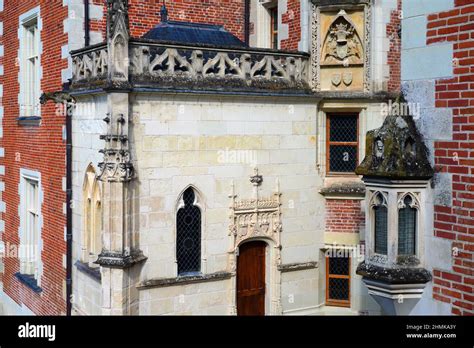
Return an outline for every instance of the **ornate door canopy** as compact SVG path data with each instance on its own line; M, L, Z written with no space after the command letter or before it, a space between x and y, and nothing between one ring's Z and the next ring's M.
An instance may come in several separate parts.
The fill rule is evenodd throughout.
M229 197L231 198L229 235L233 237L233 242L230 250L233 251L241 244L247 240L259 238L264 238L272 240L276 248L280 246L280 233L282 228L281 219L281 205L278 179L276 185L276 189L272 197L266 198L260 198L258 194L258 186L260 186L263 180L256 168L255 175L249 179L254 186L254 198L246 200L236 200L236 197L233 182Z

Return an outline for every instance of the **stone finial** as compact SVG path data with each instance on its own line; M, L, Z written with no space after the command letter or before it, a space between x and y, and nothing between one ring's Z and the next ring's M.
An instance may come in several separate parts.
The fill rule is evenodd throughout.
M168 11L166 5L165 0L164 0L160 11L161 21L162 22L167 22L168 20Z

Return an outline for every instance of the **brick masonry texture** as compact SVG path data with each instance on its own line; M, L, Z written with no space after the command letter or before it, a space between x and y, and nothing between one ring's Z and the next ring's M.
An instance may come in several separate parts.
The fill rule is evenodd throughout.
M187 21L197 23L205 23L223 25L227 30L231 32L242 40L244 40L244 10L245 12L244 0L168 0L166 3L170 20ZM160 11L163 1L161 0L129 0L129 15L131 32L133 37L140 37L150 30L160 22ZM105 32L106 22L105 13L106 15L105 1L99 0L93 0L93 4L104 5L104 19L101 21L91 21L91 30Z
M438 171L452 173L452 206L435 206L434 234L438 237L447 239L452 241L452 250L453 260L450 272L439 270L434 270L434 279L433 296L436 300L452 304L452 313L459 315L474 315L474 276L473 272L474 238L474 79L474 0L455 0L455 8L449 11L430 14L428 18L427 31L427 45L434 45L441 42L452 42L454 51L453 62L453 77L436 81L436 106L442 108L451 108L453 115L452 141L442 141L435 143L435 162Z
M64 314L66 310L66 302L63 296L63 284L66 278L66 273L63 267L63 256L66 251L66 244L64 240L64 228L66 220L63 210L63 204L66 200L65 193L62 189L62 179L65 175L65 144L62 138L63 127L65 123L65 117L56 115L55 104L49 103L42 107L42 121L39 127L18 126L19 108L18 102L19 86L18 79L19 69L17 59L19 46L18 33L20 15L41 4L42 31L41 36L43 51L41 58L43 73L41 88L45 93L62 89L61 78L61 70L67 68L67 60L61 58L61 47L67 43L67 36L63 32L63 21L67 16L67 9L61 1L54 1L7 1L0 19L4 24L4 35L2 39L5 49L5 55L0 64L4 64L5 75L0 77L0 82L4 87L3 105L4 109L4 136L0 146L5 148L5 156L0 162L6 169L5 176L0 178L5 184L3 199L7 205L6 211L1 218L5 221L5 232L2 237L6 245L17 245L19 241L18 231L19 225L18 207L20 202L19 191L20 168L41 172L41 180L44 197L41 209L43 217L42 235L43 247L41 254L43 265L42 282L41 286L43 290L41 294L37 294L17 280L14 274L19 271L19 260L12 257L4 258L5 270L3 278L3 291L17 303L23 303L37 315L56 314Z
M365 220L365 216L361 208L361 201L348 199L347 200L333 199L326 199L326 232L358 233L364 229Z
M398 0L397 5L397 10L392 11L390 21L387 26L387 36L390 41L390 48L388 54L388 63L390 70L390 75L388 83L388 91L392 92L400 90L401 76L401 40L398 31L400 27L401 23L402 0Z
M281 41L281 48L284 50L298 50L298 45L301 39L301 19L300 0L288 0L287 8L287 12L282 15L282 23L288 24L289 28L289 38Z

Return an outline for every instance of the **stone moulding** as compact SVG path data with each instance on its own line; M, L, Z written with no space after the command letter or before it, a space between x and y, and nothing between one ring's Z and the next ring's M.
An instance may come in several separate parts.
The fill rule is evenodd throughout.
M300 52L288 52L263 49L208 46L200 45L192 46L174 43L152 41L143 39L135 39L129 43L129 61L125 63L129 70L129 81L133 87L158 87L168 89L192 88L197 89L224 89L285 91L294 93L309 92L309 54ZM108 50L106 44L102 44L71 52L73 63L73 73L72 88L77 90L102 88L107 87L108 65Z
M141 251L139 251L129 254L116 253L110 252L103 252L99 255L98 259L95 263L103 267L114 268L128 268L138 263L146 261L147 257L143 255Z
M391 284L423 284L432 280L432 276L428 270L421 268L400 267L394 268L388 268L362 262L357 268L356 273L366 279Z
M320 194L328 198L342 196L347 196L364 197L366 190L363 182L346 181L348 182L336 182L324 187L320 190Z
M190 284L208 282L226 280L232 278L232 273L223 271L210 274L200 274L185 276L180 276L173 278L165 278L145 280L137 285L137 289L142 290L152 288L163 287L178 286Z
M312 261L314 262L296 263L280 265L278 266L278 270L283 273L290 272L305 270L311 269L315 269L319 267L319 265L317 261Z

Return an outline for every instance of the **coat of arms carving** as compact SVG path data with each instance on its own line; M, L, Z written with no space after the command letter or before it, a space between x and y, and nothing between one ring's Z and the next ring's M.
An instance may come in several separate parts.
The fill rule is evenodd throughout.
M331 24L327 33L323 46L321 64L326 65L342 65L346 66L351 65L363 64L363 47L362 42L356 29L355 25L345 11L341 10L338 14L337 18Z

